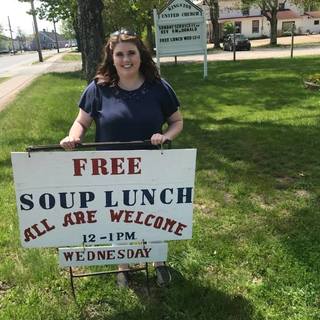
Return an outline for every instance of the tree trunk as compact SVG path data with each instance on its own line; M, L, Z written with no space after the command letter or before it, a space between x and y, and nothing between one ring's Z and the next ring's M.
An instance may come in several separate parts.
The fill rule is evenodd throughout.
M277 11L273 11L271 12L270 29L270 45L277 45Z
M212 28L212 33L210 35L210 40L209 38L210 43L211 43L215 42L213 41L214 37L214 23L215 25L214 19L214 15L212 6L209 6L210 22L211 20Z
M219 5L217 0L213 0L215 1L210 2L209 11L210 15L210 19L212 26L212 32L210 40L210 42L214 44L214 48L219 48L220 46L220 42L219 23L218 21L219 17Z
M153 40L152 25L152 21L150 21L152 20L148 21L146 26L147 32L147 40L149 49L151 53L153 53L155 45ZM152 12L151 13L152 15Z
M100 63L102 50L104 42L104 37L102 17L101 12L102 14L103 4L102 0L78 0L78 21L80 40L82 52L83 70L87 81L90 82L96 74L98 64Z
M78 16L79 15L75 14L72 19L72 25L75 33L75 37L77 42L78 50L78 52L82 52L81 40L79 32Z
M213 4L214 8L214 12L213 31L213 38L214 48L220 48L220 36L219 23L218 18L219 20L219 5L218 0L215 0Z

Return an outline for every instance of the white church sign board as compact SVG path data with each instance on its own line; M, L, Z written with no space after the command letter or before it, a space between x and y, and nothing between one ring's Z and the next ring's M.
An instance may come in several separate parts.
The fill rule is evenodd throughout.
M207 77L207 44L206 23L204 14L201 8L200 8L188 0L173 0L158 14L156 9L154 9L155 32L156 38L156 43L157 63L160 70L160 57L202 54L204 55L204 77Z

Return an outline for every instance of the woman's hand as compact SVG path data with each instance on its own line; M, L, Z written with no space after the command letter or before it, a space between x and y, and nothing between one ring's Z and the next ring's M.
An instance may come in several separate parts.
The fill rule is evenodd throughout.
M66 137L60 141L60 146L66 150L71 150L75 149L76 145L81 142L80 138L76 138L71 136L68 136Z
M164 134L156 133L157 134L153 134L151 138L151 142L153 145L157 145L165 143L165 142L170 139Z

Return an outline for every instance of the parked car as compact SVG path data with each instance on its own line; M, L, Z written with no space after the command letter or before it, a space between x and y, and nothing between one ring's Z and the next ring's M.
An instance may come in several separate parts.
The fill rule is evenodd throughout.
M250 50L251 48L251 44L247 37L242 34L236 34L235 37L235 49L238 50ZM229 34L224 38L223 45L223 49L226 51L233 51L234 41L234 36L233 34Z

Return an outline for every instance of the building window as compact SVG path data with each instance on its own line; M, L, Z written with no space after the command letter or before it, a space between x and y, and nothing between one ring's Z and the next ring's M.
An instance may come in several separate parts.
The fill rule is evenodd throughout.
M235 21L235 33L241 33L241 21Z
M285 3L279 3L279 11L285 10Z
M252 33L259 33L259 20L253 20L252 23Z
M319 25L319 20L315 20L314 23L314 25Z
M292 28L295 28L295 22L293 21L287 21L282 23L282 33L283 35L287 35L291 34Z
M240 10L242 11L242 15L244 16L248 16L249 14L249 8L248 7L244 7Z

